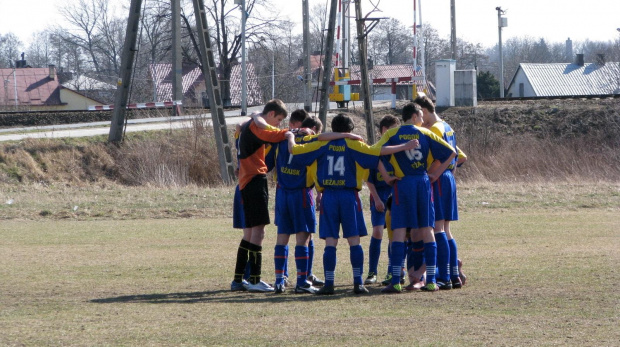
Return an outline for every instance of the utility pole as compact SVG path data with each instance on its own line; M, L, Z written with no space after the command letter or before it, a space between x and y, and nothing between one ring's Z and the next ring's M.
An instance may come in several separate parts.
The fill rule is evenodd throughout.
M312 75L310 63L310 42L309 37L310 33L309 26L309 0L302 0L303 31L303 45L304 67L304 96L305 94L304 109L308 112L312 112Z
M504 73L503 63L502 40L502 27L507 27L507 18L501 16L506 12L499 7L495 7L498 12L498 21L499 43L499 52L500 74L500 98L504 98Z
M457 47L456 26L456 21L455 4L455 0L451 0L450 4L451 8L451 58L452 60L456 60L457 56L457 52L456 45Z
M122 50L121 59L121 67L119 79L117 81L117 90L108 141L116 143L121 142L124 128L126 109L133 68L134 57L137 50L136 45L142 0L131 0L125 38L125 43Z
M319 118L324 125L323 132L327 129L326 120L328 106L328 93L329 83L331 79L332 67L332 60L334 41L334 35L338 0L331 0L331 3L329 15L328 32L327 37L326 50L324 62L324 67L323 80L320 87L321 95L320 94Z
M203 0L193 0L196 21L197 33L202 60L202 71L205 78L210 100L212 120L218 153L222 180L227 184L231 184L234 176L234 168L231 148L229 142L222 102L221 93L217 74L214 64L214 57L209 36ZM131 0L126 34L121 59L121 75L118 81L118 88L114 108L114 112L110 128L109 141L117 143L121 141L123 132L125 113L134 60L136 50L136 43L142 0Z
M183 101L182 70L181 40L180 9L180 0L171 0L172 19L171 23L172 27L172 45L173 49L172 56L172 69L173 73L172 86L172 101ZM180 116L180 105L173 106L173 115Z
M197 33L202 60L202 72L205 77L210 103L211 117L214 130L222 180L227 184L233 183L234 170L231 146L229 141L221 94L221 90L215 65L214 56L209 33L203 0L193 0L194 10L196 18L196 25Z
M366 38L367 34L364 29L364 20L362 17L361 0L355 0L357 35L360 59L361 85L362 89L361 91L363 96L365 116L367 132L367 139L368 143L375 143L376 138L375 135L372 107L372 100L370 90L370 82L368 74L367 57L367 49Z
M246 22L247 18L246 5L245 0L241 0L241 34L242 56L242 94L241 111L241 115L244 116L247 114L247 77L246 54Z

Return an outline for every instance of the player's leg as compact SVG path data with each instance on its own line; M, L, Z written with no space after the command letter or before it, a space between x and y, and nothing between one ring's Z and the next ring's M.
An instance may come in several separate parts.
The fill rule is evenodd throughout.
M436 273L437 284L441 290L447 290L452 288L450 277L450 250L448 238L444 230L445 220L435 220L434 236L436 241L437 249L437 275ZM435 209L436 213L439 210Z
M243 230L243 237L238 247L236 261L234 278L231 284L231 291L242 291L247 290L248 280L250 276L250 268L248 260L249 255L248 248L251 232L251 228L245 228L245 216L243 210L243 202L239 188L237 184L235 191L233 205L233 228Z
M381 251L381 247L385 222L385 210L382 212L376 210L373 197L371 195L370 200L371 223L373 229L369 247L369 263L368 274L364 284L373 284L377 282L378 266Z
M416 290L420 290L425 284L424 280L426 268L424 262L424 244L422 232L420 229L413 229L410 231L411 241L411 247L407 256L408 258L408 271L410 283L405 289L409 291Z
M437 246L433 230L435 226L435 213L430 182L426 175L417 181L415 208L417 220L416 221L417 226L420 230L424 244L424 258L426 266L426 285L421 289L428 291L435 291L439 289L436 283Z
M325 239L325 247L323 255L323 262L325 285L316 293L320 295L328 295L334 293L335 272L337 261L336 254L340 228L340 196L336 190L326 189L322 195L320 211L319 232L320 239Z
M307 282L309 255L308 244L311 234L307 232L298 232L296 235L295 260L297 271L297 281L295 289L295 293L316 293L317 289L312 284Z
M264 175L256 175L241 191L244 204L244 208L246 227L251 227L251 232L249 244L249 256L248 260L251 265L251 277L250 275L248 290L252 291L271 292L275 289L261 280L262 264L262 244L265 234L265 226L270 223L268 207L268 191L267 180Z
M450 230L450 221L446 221L444 225L450 249L450 272L451 280L453 288L457 289L462 287L465 283L467 277L462 273L462 269L459 265L458 250L457 243L452 234Z

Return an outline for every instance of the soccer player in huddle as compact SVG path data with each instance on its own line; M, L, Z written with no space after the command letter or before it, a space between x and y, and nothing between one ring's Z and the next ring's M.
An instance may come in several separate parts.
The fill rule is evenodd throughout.
M262 264L262 244L265 233L265 226L270 223L268 208L268 186L266 174L268 170L265 160L265 144L279 142L285 139L288 131L278 129L280 122L286 118L288 114L286 107L281 100L273 99L266 104L261 115L268 124L267 130L259 128L253 120L243 124L239 138L239 186L243 203L243 209L245 216L245 228L249 228L249 240L242 239L238 249L233 283L231 283L231 289L238 288L241 283L243 287L243 277L247 263L251 264L250 277L246 289L250 291L265 292L273 292L275 288L261 280Z
M316 141L301 145L295 145L295 140L292 134L287 136L289 140L289 152L294 155L292 161L298 161L299 165L309 165L317 160L317 181L323 192L321 201L319 231L320 237L326 241L323 257L325 276L325 285L316 292L321 295L328 295L334 293L335 270L337 261L336 256L336 248L338 243L340 226L342 226L343 236L349 243L354 282L354 290L356 294L369 293L363 283L363 250L360 244L360 237L368 235L362 216L362 206L358 193L361 188L362 180L367 173L366 169L379 167L379 155L387 155L398 151L411 150L418 145L418 141L414 140L405 142L395 146L380 147L382 145L369 146L360 141L345 139L327 141ZM353 131L354 125L351 119L342 113L332 119L332 131L342 133L349 133ZM386 168L381 167L382 172L387 176Z
M377 282L378 267L384 230L386 223L386 202L391 193L392 188L383 178L377 168L371 168L366 183L370 193L370 200L369 204L371 213L372 235L370 240L369 251L369 265L368 274L364 284L373 284ZM382 134L389 129L400 124L398 118L388 115L381 119L379 125L380 133ZM387 161L382 162L388 173L393 176L393 169ZM388 274L386 278L387 281L391 280L391 268L388 262ZM388 246L388 258L390 253Z
M400 144L413 139L420 141L417 147L406 151L395 153L391 156L390 162L393 166L395 175L400 178L393 186L391 213L391 223L393 231L393 237L391 249L392 282L381 291L385 293L398 293L402 291L400 281L402 264L405 254L405 240L406 230L410 227L411 233L421 235L424 245L424 258L426 265L426 285L421 289L429 291L437 291L438 287L436 283L435 272L437 249L433 233L434 221L434 208L432 204L431 182L435 180L450 164L456 155L454 149L445 141L427 129L415 126L413 122L414 116L422 112L418 104L410 103L403 108L402 114L404 125L388 130L377 144L390 146ZM431 172L426 172L434 158L441 163Z
M288 245L290 236L295 235L296 240L295 253L295 261L297 269L297 282L295 288L295 293L314 293L318 290L312 284L323 285L322 281L310 273L312 263L309 244L316 227L316 221L313 189L316 175L316 166L298 165L292 161L292 156L289 152L288 141L285 140L277 144L276 158L277 176L276 207L276 224L278 228L276 244L274 252L274 260L276 281L275 285L275 293L283 293L286 289L284 277L288 256ZM307 143L320 139L341 138L345 137L339 134L335 137L329 134L313 135L320 132L322 125L318 119L305 122L307 115L306 111L301 109L293 112L289 123L291 130L299 143Z
M238 184L235 189L233 207L233 228L243 230L243 235L242 240L249 242L251 237L252 228L245 228L245 215L243 211L243 201L241 197L241 193ZM233 281L231 284L231 291L246 291L249 284L248 280L250 276L250 263L246 261L246 268L241 283ZM275 167L275 152L270 144L265 146L265 162L267 166L267 170L270 171ZM234 134L237 151L237 167L235 170L235 175L239 177L239 138L241 131L241 125L237 124L235 134ZM244 125L247 121L241 124ZM249 258L249 253L246 254Z
M450 231L450 222L458 220L456 185L454 173L458 163L466 160L466 155L458 148L455 134L450 125L439 117L435 111L435 106L429 96L423 95L416 98L413 102L421 107L423 114L424 126L443 139L458 151L458 157L453 159L447 168L433 184L433 194L435 213L435 223L434 234L437 245L437 263L438 267L437 282L439 289L461 288L463 283L459 275L457 244Z

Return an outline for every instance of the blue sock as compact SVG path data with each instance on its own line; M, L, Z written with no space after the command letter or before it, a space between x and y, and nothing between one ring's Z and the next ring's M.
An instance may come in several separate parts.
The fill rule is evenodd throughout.
M297 270L297 286L305 286L308 273L308 247L304 246L295 246L295 259Z
M401 275L402 267L403 259L404 261L405 246L404 242L398 242L392 241L392 252L391 261L392 267L391 271L392 275L391 284L399 284Z
M385 273L390 274L392 273L391 263L392 261L392 244L391 241L388 245L388 257L387 272Z
M430 242L428 243L424 243L424 257L426 265L426 270L427 276L426 283L436 283L436 272L437 251L437 247L436 242Z
M456 241L453 239L449 239L451 240L448 240L450 251L450 262L451 278L457 278L459 277L458 264L458 254Z
M378 272L378 262L380 257L381 247L382 240L371 237L370 241L369 252L369 273L373 273L376 275Z
M308 249L308 271L307 269L308 276L311 276L313 274L312 270L313 266L314 252L315 248L313 239L312 238L309 242Z
M289 277L288 266L288 262L289 250L288 243L285 247L285 255L284 272L284 276L288 278Z
M437 271L436 278L440 281L445 282L450 281L450 250L446 233L444 232L434 234L436 240L437 250Z
M274 253L275 277L276 279L275 284L282 284L283 282L284 269L286 261L286 254L284 245L276 245Z
M352 265L354 284L359 285L363 284L362 279L363 267L364 257L363 253L363 249L361 245L355 246L350 246L350 260Z
M335 271L337 259L336 254L336 247L330 246L326 246L324 250L323 259L323 263L325 275L325 286L333 286L335 278Z
M411 269L414 265L413 264L413 242L411 241L406 241L406 250L405 248L406 256L406 268L407 270Z

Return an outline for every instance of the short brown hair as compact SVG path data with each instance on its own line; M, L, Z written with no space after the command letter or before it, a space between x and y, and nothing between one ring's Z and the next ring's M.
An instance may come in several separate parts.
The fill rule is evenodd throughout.
M431 99L426 95L421 95L423 96L418 96L414 101L414 103L418 104L421 108L427 109L429 112L434 113L435 111L435 106Z
M404 122L406 122L412 118L413 118L413 115L421 111L421 108L419 104L412 102L409 103L403 107L402 112L402 118Z
M384 127L389 128L390 128L396 124L399 124L399 121L397 117L390 115L386 115L380 120L379 125L379 130L381 131Z
M303 122L301 126L303 128L310 128L310 129L314 128L316 131L316 133L320 133L322 129L322 123L320 119L316 116L312 116L307 118L303 121Z
M263 115L267 115L269 112L274 111L276 116L277 115L284 115L285 119L288 115L288 112L286 106L282 100L278 99L273 99L269 101L268 101L264 108L262 112Z
M302 123L307 117L308 119L308 112L303 109L298 109L292 112L290 117L289 122L297 122Z

